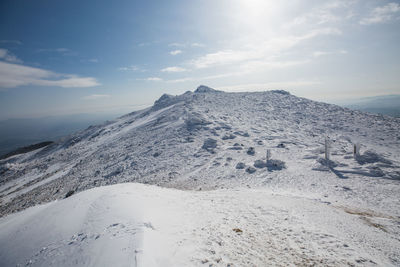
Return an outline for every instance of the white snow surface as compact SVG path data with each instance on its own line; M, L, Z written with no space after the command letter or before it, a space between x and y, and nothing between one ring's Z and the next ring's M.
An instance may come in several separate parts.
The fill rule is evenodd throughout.
M398 253L399 239L390 232L372 227L368 223L390 220L386 215L370 213L364 217L347 211L341 206L329 205L318 200L277 194L265 188L253 189L222 189L201 192L183 191L133 183L94 188L63 200L35 207L0 219L0 266L28 265L33 266L220 266L312 265L337 266L351 265L374 266L387 266L394 265L390 259Z
M271 91L251 93L226 93L201 85L196 91L177 96L163 95L151 108L131 113L102 125L94 126L65 138L47 147L0 161L0 228L0 266L30 265L41 266L300 266L318 265L329 266L400 266L400 119L355 111L294 96L284 91ZM324 161L324 145L326 136L330 139L331 161ZM353 157L353 143L361 143L360 155ZM271 150L271 160L266 163L266 149Z

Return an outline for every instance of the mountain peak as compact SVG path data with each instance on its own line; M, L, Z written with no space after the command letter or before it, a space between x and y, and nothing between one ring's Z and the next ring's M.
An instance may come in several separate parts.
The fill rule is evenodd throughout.
M290 92L283 90L271 90L272 92L284 95L291 95Z
M216 92L220 92L222 91L216 90L214 89L204 85L200 85L195 91L195 93L205 93Z

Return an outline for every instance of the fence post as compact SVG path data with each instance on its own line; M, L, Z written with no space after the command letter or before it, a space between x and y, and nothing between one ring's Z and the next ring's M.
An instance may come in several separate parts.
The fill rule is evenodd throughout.
M267 149L266 154L266 162L268 163L271 157L271 150L269 149Z
M356 143L355 146L355 155L358 156L360 155L360 150L361 144L360 143Z
M325 160L327 165L329 165L330 155L329 139L327 136L325 139Z

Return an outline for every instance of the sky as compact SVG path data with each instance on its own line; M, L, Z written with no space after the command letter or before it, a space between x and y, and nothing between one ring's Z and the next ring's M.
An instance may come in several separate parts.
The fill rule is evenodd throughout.
M225 0L157 1L53 0L1 0L0 5L0 119L97 112L116 113L127 112L149 106L164 93L176 95L195 88L201 84L225 91L256 91L276 89L284 89L295 95L326 102L385 94L400 94L400 1L368 0L324 1L318 0Z

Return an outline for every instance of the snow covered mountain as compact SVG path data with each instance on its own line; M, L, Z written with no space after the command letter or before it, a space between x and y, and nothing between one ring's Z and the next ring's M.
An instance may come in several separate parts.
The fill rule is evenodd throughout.
M63 265L73 265L67 256L84 250L75 260L80 265L107 265L107 259L96 263L90 256L113 246L105 241L95 243L102 231L109 238L121 236L127 254L119 251L109 256L125 259L134 265L155 266L219 265L223 266L309 264L336 265L400 265L400 259L400 134L400 118L369 114L297 97L280 90L249 93L226 93L201 85L197 90L176 96L164 94L151 107L87 129L41 149L8 158L0 161L0 212L2 216L57 199L68 199L35 207L0 219L0 263L10 264ZM165 229L159 233L169 249L163 255L155 253L158 237L149 232ZM81 191L96 187L127 182L150 184L175 189L165 189L135 184L125 184L95 189L69 197ZM61 230L57 224L69 220L67 213L59 214L60 210L67 210L73 217L70 228ZM11 253L23 239L34 236L23 252ZM329 138L331 156L328 162L324 160L324 141ZM360 155L353 156L354 143L361 145ZM58 229L54 235L43 237L49 227ZM47 222L42 225L31 225L32 220L38 223L43 219ZM272 155L269 161L265 160L267 148ZM141 233L140 237L129 237L133 232ZM115 196L116 202L104 201ZM105 206L115 207L114 211L108 211ZM64 256L52 258L53 252ZM143 210L151 217L142 216ZM171 260L171 255L177 255L176 260ZM147 247L145 240L151 240ZM125 222L113 222L119 219Z

